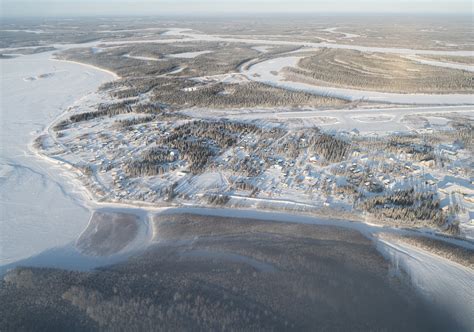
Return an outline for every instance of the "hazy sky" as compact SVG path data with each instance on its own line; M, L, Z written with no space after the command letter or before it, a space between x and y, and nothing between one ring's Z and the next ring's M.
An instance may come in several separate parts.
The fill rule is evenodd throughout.
M293 13L419 13L472 14L472 0L466 0L135 0L1 0L1 16L9 17L32 16L47 16L136 15L197 14L201 15L212 14L232 14Z

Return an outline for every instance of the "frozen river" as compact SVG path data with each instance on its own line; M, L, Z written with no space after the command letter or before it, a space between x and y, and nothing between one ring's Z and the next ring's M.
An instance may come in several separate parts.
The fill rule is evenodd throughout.
M413 93L409 94L393 93L343 88L339 88L328 86L320 86L287 80L281 72L286 67L298 67L298 63L301 57L292 56L272 59L260 62L251 66L248 70L242 72L251 80L265 84L293 91L300 91L317 95L339 98L351 101L365 101L386 103L399 104L443 105L470 105L474 104L474 98L472 94L419 94Z
M66 244L75 239L88 223L89 211L80 204L69 181L65 181L64 171L42 160L29 150L29 143L60 114L81 97L96 91L100 84L112 79L112 75L105 72L77 64L50 60L51 52L8 59L0 60L0 89L1 93L0 132L0 266L38 253L46 249Z

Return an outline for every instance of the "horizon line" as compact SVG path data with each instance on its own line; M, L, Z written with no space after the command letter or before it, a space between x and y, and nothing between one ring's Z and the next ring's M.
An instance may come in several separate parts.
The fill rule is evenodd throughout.
M304 16L385 16L413 15L422 16L461 16L472 17L472 13L461 13L453 12L449 13L443 12L404 12L347 12L329 11L327 12L294 12L286 13L282 12L266 13L232 13L224 12L202 13L178 13L156 14L90 14L76 15L72 14L50 15L12 15L12 16L0 14L0 18L5 19L14 19L31 18L42 19L49 18L64 19L87 18L155 18L153 17L166 18L173 17L208 18L220 16L241 18L252 17L266 17L277 16L281 17Z

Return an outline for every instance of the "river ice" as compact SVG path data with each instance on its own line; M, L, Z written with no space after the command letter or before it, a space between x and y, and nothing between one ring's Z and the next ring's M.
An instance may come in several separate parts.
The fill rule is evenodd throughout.
M7 264L57 246L61 246L74 240L87 225L89 213L74 197L74 191L63 170L42 160L29 150L28 144L72 103L87 94L95 91L100 84L112 78L110 74L77 64L50 60L52 54L49 52L3 60L0 60L1 81L0 144L0 265ZM37 77L37 80L24 80L29 77Z

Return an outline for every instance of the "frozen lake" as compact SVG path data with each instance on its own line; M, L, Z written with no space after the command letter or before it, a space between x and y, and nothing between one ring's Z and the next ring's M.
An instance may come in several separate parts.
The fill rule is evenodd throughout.
M77 64L50 60L52 52L0 60L0 88L2 92L0 119L0 205L0 266L41 252L46 249L66 244L75 239L86 226L90 214L87 208L82 206L69 181L65 181L67 175L60 168L42 160L29 150L28 144L60 114L81 97L96 91L99 85L111 79L112 75L105 72Z

